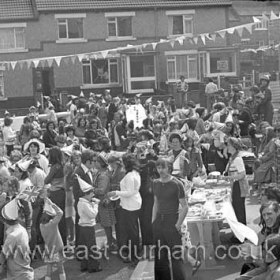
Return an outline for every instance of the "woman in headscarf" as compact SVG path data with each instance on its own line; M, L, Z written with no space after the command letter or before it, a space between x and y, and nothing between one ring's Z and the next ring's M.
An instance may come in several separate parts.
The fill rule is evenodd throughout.
M247 182L245 166L242 158L239 152L243 149L243 145L240 139L232 137L227 139L227 150L231 156L229 160L228 164L226 168L227 177L226 178L233 182L232 189L232 205L236 215L238 221L246 225L246 215L245 202L245 198L248 194L249 190L248 180Z

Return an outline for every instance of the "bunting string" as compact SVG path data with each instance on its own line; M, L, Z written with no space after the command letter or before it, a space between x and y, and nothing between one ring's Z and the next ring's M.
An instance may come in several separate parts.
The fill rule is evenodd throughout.
M163 44L169 44L173 48L178 44L182 46L186 42L197 45L198 43L205 45L209 42L214 42L219 37L224 39L228 33L230 35L236 34L241 38L245 30L251 34L252 34L253 28L260 23L267 21L280 20L280 13L278 17L272 10L269 16L262 14L262 18L252 17L253 22L216 31L215 32L198 34L190 38L188 35L184 35L167 39L161 39L157 42L152 42L136 45L132 45L99 51L89 52L91 53L74 54L62 56L45 57L12 61L0 61L0 64L8 69L13 69L11 70L29 68L33 65L35 68L46 65L50 67L55 64L59 67L62 62L66 64L71 61L74 64L77 58L81 63L83 60L96 59L104 59L119 56L121 52L130 50L143 53L144 49L151 47L155 51L158 45ZM265 51L274 48L279 47L279 44L275 46L270 46L260 47L256 49L244 49L240 52L252 52Z

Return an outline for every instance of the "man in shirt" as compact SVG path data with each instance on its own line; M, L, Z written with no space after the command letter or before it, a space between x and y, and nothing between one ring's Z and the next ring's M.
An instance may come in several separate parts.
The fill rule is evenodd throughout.
M159 174L160 178L154 181L154 203L152 219L153 225L153 231L154 243L156 247L155 252L155 280L169 280L171 279L182 280L186 279L183 270L183 250L181 235L181 226L186 216L188 210L188 206L185 197L183 184L177 179L171 175L172 169L172 163L165 159L159 159L156 163L156 167ZM179 213L179 205L181 205L181 209Z
M210 77L208 80L209 81L205 88L205 92L207 97L207 112L209 113L211 111L213 98L214 92L215 94L218 90L218 87L217 86Z

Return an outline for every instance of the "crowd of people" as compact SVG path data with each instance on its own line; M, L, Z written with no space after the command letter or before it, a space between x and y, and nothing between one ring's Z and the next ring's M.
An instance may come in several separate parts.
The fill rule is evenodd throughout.
M119 253L125 263L137 264L140 251L156 244L155 263L155 279L185 279L182 259L171 258L167 250L160 250L160 246L166 246L172 250L182 244L181 227L188 210L187 198L198 182L214 171L219 171L222 177L232 182L232 205L238 221L246 225L246 214L245 199L250 191L246 173L255 173L253 186L266 200L261 209L263 242L268 239L268 249L275 245L277 259L265 259L263 265L246 264L239 279L252 279L259 274L267 276L259 279L279 279L279 235L269 240L268 235L279 232L279 204L269 202L277 200L270 190L263 194L265 184L278 183L277 155L280 145L280 125L272 126L273 114L269 77L265 76L260 80L260 86L253 86L248 97L236 86L227 97L218 91L211 79L206 87L207 108L199 107L192 101L187 101L183 108L176 108L174 98L170 97L166 102L158 101L156 105L151 97L142 104L139 94L132 99L112 97L109 90L100 95L91 93L87 99L82 92L80 96L73 96L67 106L70 114L70 124L64 119L58 119L55 113L56 107L49 99L45 99L44 108L48 121L40 120L37 107L31 106L19 131L13 129L13 118L6 112L0 138L0 203L1 207L0 242L3 246L0 258L0 267L12 279L33 279L34 275L29 254L12 254L19 247L31 253L38 246L49 248L44 259L47 265L46 279L51 279L53 266L57 264L60 279L66 279L63 263L65 246L74 246L76 259L80 261L81 272L95 273L102 270L99 252ZM140 126L128 120L127 111L131 104L142 106L147 115ZM106 236L106 245L102 249L96 242L95 228L97 223L103 228ZM256 158L254 166L248 166L240 154L243 149L253 152ZM202 261L189 255L188 259L195 274ZM81 248L85 248L93 254L93 258L85 258ZM270 220L275 211L277 218Z

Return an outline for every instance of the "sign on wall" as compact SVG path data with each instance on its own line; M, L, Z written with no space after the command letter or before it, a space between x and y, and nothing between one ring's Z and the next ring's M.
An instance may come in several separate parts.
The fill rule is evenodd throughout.
M218 60L217 63L217 70L224 72L230 71L229 70L228 60Z

